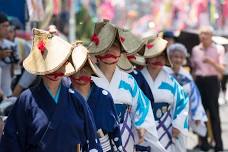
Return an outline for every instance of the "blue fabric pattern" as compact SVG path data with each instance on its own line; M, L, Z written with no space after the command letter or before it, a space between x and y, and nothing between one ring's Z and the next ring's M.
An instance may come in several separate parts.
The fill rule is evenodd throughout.
M129 75L128 78L132 79L134 82L133 90L131 86L131 85L123 80L120 81L119 88L122 89L129 91L131 93L132 97L136 97L136 96L138 92L137 100L138 105L137 103L137 105L136 112L140 114L140 118L135 122L135 125L138 126L142 124L144 122L149 110L150 105L149 107L150 102L149 100L143 93L138 86L136 81L133 77L133 76Z
M169 84L166 82L162 82L160 86L159 85L159 89L163 89L168 90L175 96L176 96L176 105L173 118L175 120L179 114L183 111L186 106L188 102L188 98L189 100L187 93L185 93L181 87L176 81L173 77L170 77L171 81L172 79L173 85L173 86Z

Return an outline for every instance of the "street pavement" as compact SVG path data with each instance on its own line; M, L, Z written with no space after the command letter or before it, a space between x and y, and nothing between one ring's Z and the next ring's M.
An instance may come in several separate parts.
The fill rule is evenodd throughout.
M220 114L221 122L222 132L222 136L224 147L224 151L227 152L228 152L228 103L225 103L225 102L221 96L220 94L219 104L220 102ZM189 150L187 151L192 152L199 152L199 150L192 150L195 145L196 147L196 145L198 141L197 136L192 133L189 133L188 139L187 146ZM213 150L211 150L208 152L213 152Z

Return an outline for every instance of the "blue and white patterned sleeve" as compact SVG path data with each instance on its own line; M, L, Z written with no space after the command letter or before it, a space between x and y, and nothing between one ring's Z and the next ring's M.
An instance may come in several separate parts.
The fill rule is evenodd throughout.
M182 134L187 135L188 131L188 123L189 105L189 98L187 94L183 89L173 77L171 77L172 82L173 80L174 86L174 102L175 100L174 104L173 119L173 127L179 130Z
M144 94L139 87L136 81L133 77L134 76L129 75L128 78L129 81L128 82L122 81L121 82L119 86L120 89L128 90L131 95L132 98L131 109L134 119L134 124L136 128L146 128L144 129L150 128L151 131L151 127L153 123L155 129L155 122L151 106L150 101Z
M191 81L190 85L191 87L189 94L190 107L191 117L192 120L198 120L207 121L207 117L205 111L203 107L200 93L195 83L193 82L195 81Z

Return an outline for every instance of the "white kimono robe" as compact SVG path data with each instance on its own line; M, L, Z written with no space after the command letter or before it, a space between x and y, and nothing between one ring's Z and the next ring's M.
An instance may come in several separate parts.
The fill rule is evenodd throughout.
M181 67L177 75L171 68L167 67L164 69L173 76L184 89L185 92L189 95L190 113L189 118L189 122L190 126L193 131L201 136L205 136L207 131L207 129L205 125L205 123L207 120L207 116L205 112L204 108L202 104L201 97L200 93L192 77L189 72L188 72L182 68ZM200 120L200 124L198 125L197 126L194 122L194 120Z
M120 127L122 139L123 149L124 152L134 152L134 145L137 144L137 134L134 129L137 128L145 128L146 130L145 137L145 141L147 141L152 150L158 152L166 150L162 146L158 140L158 136L157 134L155 122L149 99L146 97L138 86L136 80L132 76L116 67L115 71L112 78L111 82L108 81L104 75L100 78L94 77L92 78L95 83L100 87L109 91L113 97L114 103L116 107L120 105L125 106L123 105L128 105L130 108L130 114L128 109L128 111L124 113L124 122L121 122ZM120 117L121 113L116 112Z
M175 79L168 74L164 69L162 69L155 80L152 79L146 67L139 72L135 71L134 72L135 77L139 85L145 94L150 98L154 98L154 103L152 103L152 107L154 115L156 122L159 139L161 143L166 149L167 151L171 152L181 152L186 151L185 146L185 135L187 135L188 129L188 97L186 93L184 93L183 88L177 83ZM172 129L173 127L178 129L181 132L177 140L172 137Z

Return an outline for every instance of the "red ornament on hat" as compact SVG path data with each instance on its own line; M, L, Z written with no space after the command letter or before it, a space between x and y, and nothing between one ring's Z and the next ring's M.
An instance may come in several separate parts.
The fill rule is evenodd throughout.
M127 55L128 60L132 60L137 58L133 55L129 55L128 57Z
M154 45L150 43L149 43L145 46L149 49L151 49Z
M125 40L125 38L121 36L120 37L120 41L123 43Z
M45 44L43 40L42 40L38 42L37 46L41 53L43 55L46 49L46 48Z
M91 41L92 41L96 44L94 45L98 45L100 40L99 41L99 36L98 38L97 34L93 34L92 38L91 36Z

